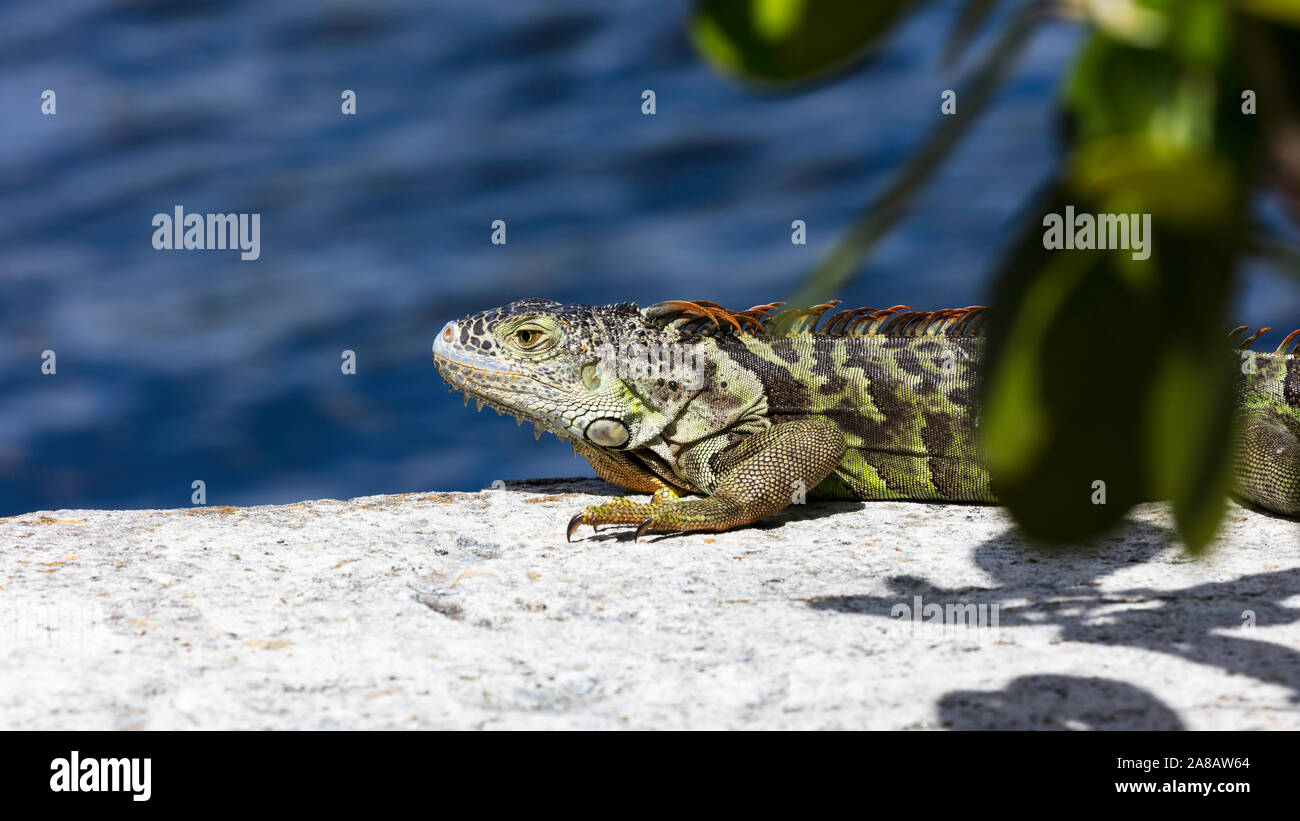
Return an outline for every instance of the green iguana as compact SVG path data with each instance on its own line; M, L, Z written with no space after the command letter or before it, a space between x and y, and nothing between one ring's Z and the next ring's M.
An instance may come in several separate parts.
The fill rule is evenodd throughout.
M773 314L780 303L735 312L708 301L658 303L643 310L630 303L599 307L525 300L446 324L433 346L433 359L444 380L478 402L566 439L606 482L653 496L648 502L619 497L581 511L569 522L568 537L581 525L637 524L637 538L647 532L718 531L751 523L804 499L908 500L989 503L997 501L981 456L975 411L984 343L982 306L917 313L904 306L840 311L816 327L836 302ZM1253 353L1255 368L1238 378L1233 483L1236 493L1262 507L1286 515L1300 514L1300 354L1287 353L1296 331L1273 354ZM1244 351L1259 336L1258 332L1239 346Z

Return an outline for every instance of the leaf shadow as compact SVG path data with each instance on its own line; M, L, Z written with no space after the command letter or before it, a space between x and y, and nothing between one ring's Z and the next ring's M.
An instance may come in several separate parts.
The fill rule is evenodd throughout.
M998 630L1030 626L1056 626L1061 641L1143 649L1288 688L1291 702L1300 704L1300 649L1253 637L1251 627L1290 624L1300 621L1300 608L1283 603L1300 591L1300 568L1258 573L1220 581L1210 581L1170 590L1139 586L1103 592L1099 580L1128 564L1145 562L1177 543L1171 530L1146 523L1130 521L1114 535L1082 547L1065 550L1034 545L1012 528L976 547L975 563L998 583L994 586L945 587L911 575L895 575L886 581L895 595L857 595L817 597L807 602L814 609L894 619L894 607L919 595L922 601L998 606ZM953 692L939 700L940 711L955 698L995 700L1027 695L1036 688L1051 691L1028 699L1015 722L1027 722L1041 703L1064 685L1050 677L1029 677L1041 681L1017 680L1000 695ZM1148 701L1163 708L1155 698L1127 692L1118 694L1128 702ZM1134 727L1148 727L1135 719Z
M957 730L1095 730L1116 729L1165 731L1186 729L1176 712L1145 689L1114 679L1062 675L1032 675L1017 677L1001 690L991 691L956 690L945 694L937 703L941 726Z

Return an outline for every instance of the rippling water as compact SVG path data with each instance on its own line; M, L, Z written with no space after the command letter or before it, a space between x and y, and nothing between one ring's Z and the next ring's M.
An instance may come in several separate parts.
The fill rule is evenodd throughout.
M954 3L939 3L911 21L864 73L797 97L759 97L720 80L695 58L681 34L685 3L639 2L248 3L47 1L0 6L0 135L0 515L44 508L188 506L194 479L204 480L210 504L250 504L428 489L474 489L500 478L591 473L561 442L463 407L441 384L428 354L433 334L447 319L527 295L593 303L703 297L742 307L784 297L934 123L940 93L960 76L935 67ZM1048 173L1056 150L1052 99L1077 32L1057 24L1042 31L1012 84L844 298L848 303L941 307L976 303L1018 208ZM180 204L189 212L260 212L262 257L243 263L235 252L154 251L151 218ZM1256 275L1240 297L1241 322L1300 325L1296 288ZM808 221L808 246L788 242L791 219ZM358 116L340 115L341 90L358 92ZM509 245L490 245L489 224L507 220ZM657 91L658 115L640 114L641 90ZM38 112L43 89L57 91L57 115ZM357 353L357 375L339 372L344 349ZM41 375L41 352L57 354L57 375Z

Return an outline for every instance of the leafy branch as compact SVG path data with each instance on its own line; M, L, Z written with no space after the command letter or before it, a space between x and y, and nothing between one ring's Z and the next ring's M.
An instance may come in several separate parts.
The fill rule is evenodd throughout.
M1050 12L1086 28L1059 101L1071 126L1060 166L1027 215L993 277L981 430L999 496L1028 534L1046 541L1073 542L1103 533L1143 499L1171 498L1180 535L1193 553L1205 549L1218 529L1229 484L1232 358L1226 355L1225 311L1244 259L1258 253L1291 273L1300 272L1300 251L1250 225L1249 209L1257 191L1275 185L1300 223L1300 5L1290 0L1023 0L1004 15L1000 35L962 85L961 113L943 117L896 176L802 283L790 302L809 305L843 290L988 105L1014 69L1038 23ZM698 0L689 27L699 52L719 70L765 90L798 90L858 67L921 3L914 0ZM1129 215L1149 228L1141 255L1128 248L1048 248L1043 227L1064 214ZM994 16L1000 0L965 0L940 56L949 63Z

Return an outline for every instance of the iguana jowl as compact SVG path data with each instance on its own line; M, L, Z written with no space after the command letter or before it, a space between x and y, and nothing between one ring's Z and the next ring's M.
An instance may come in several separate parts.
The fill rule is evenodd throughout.
M707 301L659 303L643 310L630 303L599 307L525 300L446 324L433 345L434 361L446 382L473 399L569 441L605 481L652 496L648 503L620 497L583 510L569 523L570 538L579 525L634 524L639 536L649 531L716 531L751 523L800 499L919 500L996 503L980 451L976 405L984 343L981 307L924 312L895 308L839 311L817 327L833 303L773 314L775 304L737 312ZM1300 356L1286 351L1300 330L1272 353L1254 353L1253 370L1243 368L1237 386L1238 421L1233 470L1233 489L1254 504L1286 515L1300 514Z

